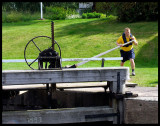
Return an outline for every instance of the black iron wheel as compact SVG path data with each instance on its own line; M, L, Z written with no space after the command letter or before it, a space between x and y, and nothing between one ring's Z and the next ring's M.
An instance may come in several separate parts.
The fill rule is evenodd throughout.
M39 64L38 62L36 66L34 63L38 61L38 59L39 53L46 49L51 48L52 46L52 38L47 36L38 36L33 38L26 44L24 51L24 55L25 61L30 68L34 70L35 69L39 69ZM61 57L61 51L60 47L56 41L54 39L55 45L55 51L58 52L60 57ZM45 67L46 69L46 64ZM43 68L43 65L42 66Z

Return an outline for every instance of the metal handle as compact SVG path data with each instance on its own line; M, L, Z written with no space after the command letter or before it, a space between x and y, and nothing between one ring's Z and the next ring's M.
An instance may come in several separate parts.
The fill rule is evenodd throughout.
M51 31L52 43L52 49L54 52L54 22L52 20L51 25Z

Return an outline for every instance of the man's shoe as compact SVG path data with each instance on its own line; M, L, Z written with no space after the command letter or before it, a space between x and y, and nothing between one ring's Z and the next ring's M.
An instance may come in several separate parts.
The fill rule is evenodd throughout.
M132 76L135 76L135 72L132 72Z

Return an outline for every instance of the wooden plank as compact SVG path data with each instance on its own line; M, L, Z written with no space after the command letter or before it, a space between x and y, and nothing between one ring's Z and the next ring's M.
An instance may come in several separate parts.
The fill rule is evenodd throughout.
M57 83L56 86L57 89L64 89L79 88L83 88L98 87L103 87L107 86L107 83L105 82L86 82L88 83L82 82L84 83L75 83L77 84L73 83ZM2 89L5 90L25 90L40 89L46 89L46 84L30 84L28 85L12 85L2 86Z
M64 87L56 87L59 89L66 89L79 88L86 88L99 87L105 87L107 85L103 86L105 85L96 85L90 86L92 85L88 86L76 86L66 87L62 86Z
M71 83L57 83L56 87L59 89L71 89L76 88L74 89L79 88L86 88L99 87L103 87L107 86L107 82L85 82L81 83L75 83L77 84Z
M127 86L125 87L134 87L138 85L139 84L128 82L124 84Z
M53 109L34 110L22 111L14 111L2 112L2 124L57 124L74 123L86 122L105 121L113 121L113 116L102 116L104 115L113 113L113 108L112 108L108 106L98 106L96 107L83 107L71 108ZM91 117L92 118L87 118L87 117ZM93 119L92 117L93 115Z
M5 86L7 85L1 87L3 88L1 89L6 90L27 90L38 89L36 90L41 89L46 89L46 84L32 84L28 85L9 85Z
M2 85L14 85L33 84L37 84L56 83L65 83L84 82L92 82L111 81L117 81L117 72L120 72L121 74L120 78L121 80L125 80L129 79L129 68L127 67L105 67L101 68L73 68L58 70L10 70L2 71Z

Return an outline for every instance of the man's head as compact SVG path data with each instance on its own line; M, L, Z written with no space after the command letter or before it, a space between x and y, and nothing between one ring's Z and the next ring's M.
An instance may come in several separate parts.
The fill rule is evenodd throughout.
M128 37L130 36L130 28L126 27L128 28L125 28L124 33L125 31L125 36Z

